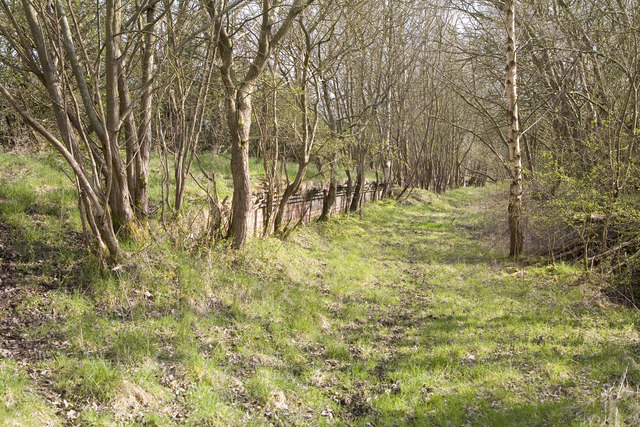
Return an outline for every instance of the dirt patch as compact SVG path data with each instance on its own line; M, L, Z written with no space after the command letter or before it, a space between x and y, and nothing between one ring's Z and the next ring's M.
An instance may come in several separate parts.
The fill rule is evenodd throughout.
M43 338L33 338L29 336L28 329L42 324L51 320L51 315L42 311L38 307L23 308L24 301L37 294L44 303L46 303L48 290L44 289L34 289L23 284L23 276L20 272L21 256L12 243L13 239L13 230L6 224L0 221L0 359L10 359L25 367L34 387L32 391L40 395L51 407L55 408L58 415L70 421L66 413L71 412L72 416L74 411L65 410L69 405L59 394L52 391L52 380L49 372L33 368L37 362L50 357L49 342Z
M12 244L12 231L10 227L0 221L0 344L0 358L11 358L19 362L30 363L44 358L44 344L39 340L29 339L24 332L25 326L35 321L28 313L23 313L18 310L21 304L32 292L20 286L20 276L18 265L20 261L20 255Z

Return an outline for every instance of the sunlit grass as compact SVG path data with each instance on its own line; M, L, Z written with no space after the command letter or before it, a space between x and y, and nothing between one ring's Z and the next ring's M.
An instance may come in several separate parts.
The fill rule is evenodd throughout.
M36 315L37 321L20 329L25 338L42 344L46 357L21 364L12 356L0 362L0 424L62 424L71 409L78 414L74 422L89 425L137 424L144 425L445 425L636 424L640 422L639 312L611 304L600 292L599 285L570 263L511 262L505 255L499 194L506 194L501 187L462 189L439 196L416 190L403 202L388 200L368 205L361 216L339 217L296 230L287 240L255 239L242 251L194 246L167 236L152 222L153 245L132 243L133 259L104 275L99 274L80 244L68 245L68 235L80 229L72 187L56 162L44 157L14 159L1 155L0 214L10 227L23 257L17 265L21 286L30 291L18 301L17 313L26 318ZM41 390L47 389L68 403L55 405ZM206 167L224 169L212 157Z
M27 425L38 426L61 425L53 409L45 403L44 399L33 390L34 383L29 378L26 371L16 363L10 360L0 360L0 425Z

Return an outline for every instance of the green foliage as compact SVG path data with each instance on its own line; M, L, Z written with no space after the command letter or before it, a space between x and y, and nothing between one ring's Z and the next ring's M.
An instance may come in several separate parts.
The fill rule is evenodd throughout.
M640 242L637 231L640 226L640 206L638 202L638 189L640 185L640 163L635 159L622 163L620 159L602 160L611 154L605 141L597 137L609 128L605 126L584 143L580 155L567 153L556 155L546 154L533 178L531 187L532 199L529 208L532 223L533 251L560 256L566 259L582 259L585 269L601 272L626 293L630 293L632 301L640 292ZM585 162L585 158L594 160Z

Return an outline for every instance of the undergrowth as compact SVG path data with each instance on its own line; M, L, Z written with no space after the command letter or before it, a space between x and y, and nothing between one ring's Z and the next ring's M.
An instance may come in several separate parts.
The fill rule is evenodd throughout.
M133 259L102 276L78 239L79 223L73 193L58 164L44 157L0 158L0 216L8 231L2 244L16 248L17 258L3 259L3 270L13 272L2 284L12 302L0 314L3 332L11 325L18 332L10 336L15 348L2 349L0 364L0 424L161 425L441 425L640 424L639 312L608 302L596 280L571 264L538 262L513 263L506 258L498 211L500 187L462 189L440 196L415 190L404 203L388 200L367 205L361 215L341 216L294 231L287 240L255 239L241 252L222 247L210 249L189 242L189 235L168 233L153 222L154 242L132 247Z

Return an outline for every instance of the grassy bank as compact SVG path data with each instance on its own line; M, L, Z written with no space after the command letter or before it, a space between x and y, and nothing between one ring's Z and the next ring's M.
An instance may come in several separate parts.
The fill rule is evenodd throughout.
M74 194L56 161L0 158L0 240L3 244L0 327L5 342L0 354L0 425L114 424L167 425L439 425L640 424L639 312L608 302L595 278L584 277L576 267L563 264L514 264L505 258L495 214L497 188L457 190L441 197L417 191L403 204L388 200L366 206L362 216L342 217L296 230L288 240L254 240L243 252L205 248L154 228L155 243L136 247L133 260L101 277L80 241Z

